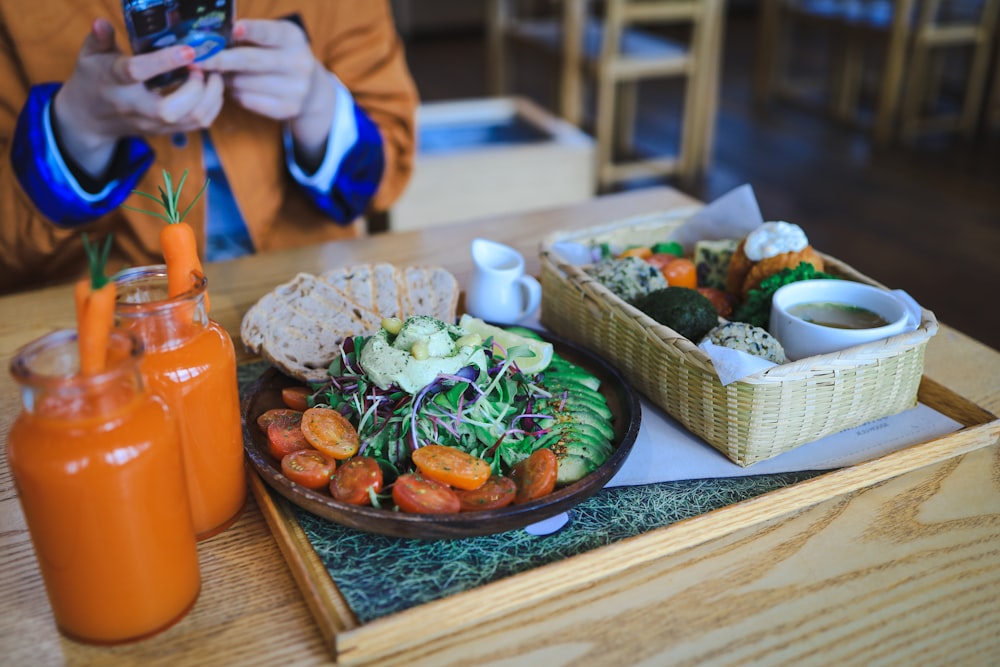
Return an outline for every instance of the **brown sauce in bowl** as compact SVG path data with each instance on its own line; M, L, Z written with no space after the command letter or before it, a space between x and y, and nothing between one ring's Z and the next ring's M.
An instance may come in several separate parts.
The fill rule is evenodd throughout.
M822 326L844 329L865 329L876 328L888 325L888 321L880 315L868 309L848 304L832 302L807 302L792 306L787 310L790 314L805 321Z

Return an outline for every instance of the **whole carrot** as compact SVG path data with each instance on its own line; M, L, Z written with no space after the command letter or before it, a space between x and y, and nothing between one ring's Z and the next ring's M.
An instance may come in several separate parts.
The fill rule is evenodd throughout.
M112 239L111 234L107 237L103 246L100 250L90 243L85 232L82 237L85 250L88 257L89 277L82 279L76 283L74 292L77 323L80 373L86 375L99 373L106 367L107 351L111 330L114 324L114 312L116 297L116 283L104 274Z
M169 172L163 170L164 186L159 187L159 197L137 190L132 191L155 202L162 207L163 212L146 210L123 205L125 209L151 214L167 222L167 226L162 229L160 235L161 246L167 270L168 293L171 298L190 290L193 283L192 274L205 275L199 257L194 229L183 220L208 186L208 180L182 213L179 209L180 195L188 173L186 169L175 189ZM209 307L209 298L206 291L205 298L206 312Z

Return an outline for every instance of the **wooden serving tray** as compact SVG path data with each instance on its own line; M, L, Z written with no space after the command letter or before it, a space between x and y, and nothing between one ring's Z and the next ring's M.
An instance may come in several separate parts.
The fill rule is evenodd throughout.
M511 627L544 622L553 615L579 613L582 605L602 604L594 591L608 589L637 598L648 596L650 574L636 577L634 573L662 569L661 565L711 541L727 543L747 531L766 530L776 521L811 515L810 510L828 501L848 498L911 472L953 459L996 443L1000 434L1000 419L978 406L924 376L918 395L920 401L964 425L955 433L912 446L868 462L821 474L803 481L629 538L368 622L360 622L322 562L295 515L293 505L268 489L255 473L249 474L251 489L338 665L355 665L394 662L419 663L433 653L456 659L494 631L511 632ZM826 527L810 528L809 535ZM530 613L546 615L533 619Z

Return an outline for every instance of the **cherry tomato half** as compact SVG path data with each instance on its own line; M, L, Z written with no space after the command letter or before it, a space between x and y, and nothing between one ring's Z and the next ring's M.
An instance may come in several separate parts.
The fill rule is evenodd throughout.
M460 489L471 490L479 488L491 475L490 465L484 460L455 448L436 444L430 444L415 450L412 455L412 462L424 476Z
M383 476L381 468L375 459L363 456L349 459L338 467L329 484L331 495L337 500L354 505L366 505L370 503L369 487L377 494L381 489L383 482Z
M257 419L257 425L261 430L266 432L268 427L271 423L278 422L297 425L301 422L302 412L286 408L276 408L265 411Z
M319 489L329 484L336 467L336 461L313 449L304 449L291 452L283 457L281 463L282 473L289 479L299 485L311 489Z
M557 478L558 468L557 456L550 449L544 448L535 451L527 458L515 465L511 472L511 476L518 488L513 503L518 504L529 502L548 495L554 490Z
M267 428L269 451L272 456L280 461L288 454L295 451L312 448L310 444L306 439L299 424L274 421Z
M337 460L346 460L358 452L360 444L359 436L355 428L350 421L336 410L325 407L313 407L304 412L302 418L301 429L306 439L312 447Z
M446 485L431 479L426 478L418 473L408 473L398 477L392 488L392 497L397 506L404 512L424 514L447 514L459 512L461 507L460 500L454 491Z
M303 412L309 408L308 399L313 392L307 387L299 386L284 387L281 391L282 399L286 406L291 409Z
M459 489L455 491L460 500L461 512L478 511L501 508L511 504L514 500L517 490L515 482L509 477L493 475L484 484L477 489L471 490L465 490Z

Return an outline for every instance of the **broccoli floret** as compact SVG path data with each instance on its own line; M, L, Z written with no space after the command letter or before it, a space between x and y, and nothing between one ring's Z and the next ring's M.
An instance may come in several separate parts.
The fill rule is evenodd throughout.
M696 343L711 329L718 325L718 316L717 312L709 299L693 289L682 287L666 287L648 293L635 302L636 307L658 322L669 327L681 335Z
M758 287L750 290L746 299L735 309L731 320L743 322L766 329L769 323L772 298L775 292L784 285L804 280L819 279L837 279L837 276L816 270L812 264L801 262L796 268L785 268L762 281Z

